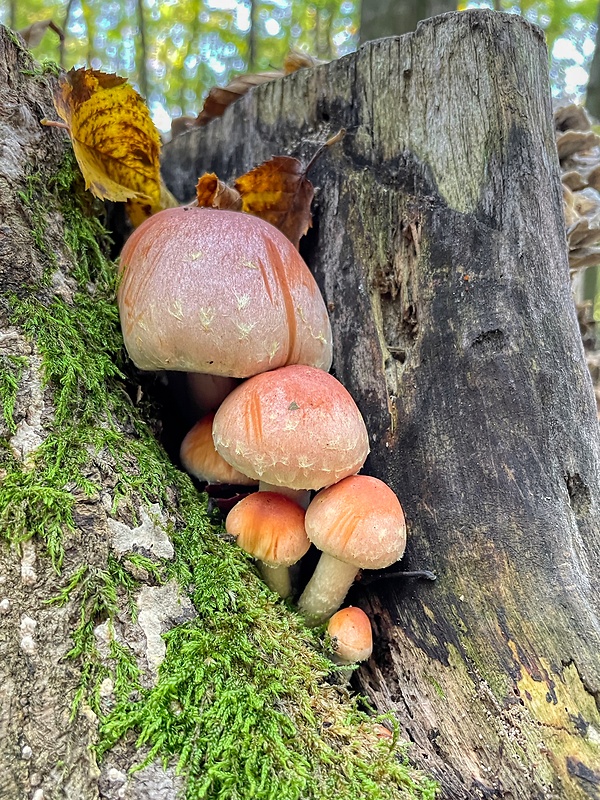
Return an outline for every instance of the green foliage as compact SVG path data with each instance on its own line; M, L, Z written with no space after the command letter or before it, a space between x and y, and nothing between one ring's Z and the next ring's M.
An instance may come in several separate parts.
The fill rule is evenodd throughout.
M79 606L79 620L72 634L73 645L64 658L82 661L81 678L72 703L72 719L76 714L83 700L87 700L97 715L102 713L99 694L99 688L102 680L112 674L115 678L115 691L118 696L128 696L133 690L139 690L139 669L130 650L116 641L113 635L110 644L110 656L114 663L113 673L99 660L96 648L94 630L101 622L108 621L108 628L112 631L112 620L119 610L119 593L125 593L131 597L133 592L140 585L127 574L116 559L109 557L107 569L98 569L85 564L76 569L57 594L47 602L52 605L62 606L75 597Z
M598 0L521 0L518 4L520 13L543 27L550 52L555 41L567 33L574 23L574 19L578 17L591 23L595 21L598 10ZM502 9L509 11L513 10L515 5L511 0L502 0Z
M139 0L134 5L121 2L109 4L96 0L75 4L67 0L27 0L19 5L0 0L0 22L22 30L35 21L51 19L66 33L65 45L61 48L58 36L49 29L33 52L38 60L52 59L66 67L88 65L128 77L146 97L155 113L164 110L174 116L199 113L205 95L212 86L226 83L232 76L250 70L280 68L290 46L302 47L322 58L330 58L353 49L358 22L358 3L354 0L254 0L250 2L190 0L150 5ZM12 9L17 12L11 21ZM251 52L255 63L250 64ZM164 128L167 121L163 111Z

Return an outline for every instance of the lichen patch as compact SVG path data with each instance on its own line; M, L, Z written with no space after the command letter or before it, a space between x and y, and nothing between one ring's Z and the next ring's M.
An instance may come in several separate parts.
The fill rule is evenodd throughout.
M23 417L16 427L16 431L10 439L10 446L15 457L19 460L27 463L32 455L43 442L46 435L44 431L44 425L42 421L42 415L45 409L44 394L42 380L42 358L37 355L32 355L29 359L27 373L24 377L22 390L17 394L17 408L26 409Z
M139 610L138 623L144 632L147 644L146 657L149 669L157 678L159 665L163 662L166 652L166 645L161 635L175 626L192 619L197 615L189 598L181 594L181 590L176 581L171 581L162 587L144 586L137 597L137 605Z
M23 652L30 657L34 655L37 649L37 645L34 638L34 633L37 626L37 622L25 614L21 619L19 628L21 637L20 642L20 647Z
M33 540L24 540L21 546L21 562L20 567L22 583L27 586L34 586L37 582L38 578L36 568L36 549Z
M127 553L140 551L149 553L158 558L172 559L174 555L174 550L170 539L163 527L167 522L159 504L153 504L148 511L142 507L139 512L141 521L137 527L132 528L116 520L108 518L107 523L112 538L111 544L114 551L119 557Z

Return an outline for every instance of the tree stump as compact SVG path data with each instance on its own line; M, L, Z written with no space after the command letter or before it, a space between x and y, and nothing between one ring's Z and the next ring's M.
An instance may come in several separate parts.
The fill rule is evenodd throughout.
M172 463L158 443L157 381L136 371L125 357L114 298L117 274L106 254L109 243L99 219L105 209L86 193L66 132L41 126L42 117L55 118L51 94L57 89L56 68L37 66L19 38L0 26L0 582L0 797L4 800L71 798L78 800L162 800L238 797L251 800L357 800L433 799L433 782L399 760L390 732L358 708L346 690L327 679L332 664L322 655L322 641L262 583L245 554L224 537L206 499Z
M600 798L600 441L590 377L587 371L570 290L558 166L551 119L547 53L541 32L518 16L470 10L426 20L411 35L369 43L352 56L266 84L230 107L222 118L174 140L165 150L164 170L169 186L182 201L191 198L196 178L207 170L229 180L273 155L288 154L308 159L319 145L343 126L347 132L343 142L325 153L309 174L318 189L313 228L300 245L329 305L334 335L334 373L353 394L368 424L372 449L365 471L389 482L405 508L410 532L405 569L433 569L436 583L391 577L356 585L347 600L365 607L374 623L376 647L370 663L359 672L359 683L379 709L392 709L413 746L411 756L441 781L444 798Z

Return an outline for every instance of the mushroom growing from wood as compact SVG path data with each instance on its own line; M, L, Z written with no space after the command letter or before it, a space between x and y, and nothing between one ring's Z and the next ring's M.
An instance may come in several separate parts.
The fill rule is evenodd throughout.
M391 565L402 557L406 542L406 530L403 510L395 494L385 483L374 477L354 475L318 493L307 509L305 520L306 531L310 539L322 553L314 573L299 600L298 607L310 625L318 625L332 615L343 601L360 568L379 569Z
M264 580L270 588L284 598L290 596L292 592L289 568L303 557L310 547L310 542L306 534L304 524L304 509L295 502L282 494L270 492L258 492L244 498L232 508L226 519L226 529L229 534L235 537L239 546L258 560L259 569Z
M302 363L329 370L332 354L332 336L326 308L314 278L297 251L282 233L265 221L244 213L191 207L181 207L156 213L136 229L124 246L121 256L121 280L118 291L118 301L125 344L130 357L141 370L174 370L242 378L289 364Z
M257 485L258 481L252 479L235 469L222 458L215 448L212 436L214 413L206 415L194 425L184 438L180 450L181 461L186 471L200 480L210 484L223 483L238 485Z
M360 412L351 396L339 381L322 370L307 366L295 365L254 376L235 389L223 402L216 413L213 425L213 437L216 448L226 461L241 472L260 481L260 489L279 491L320 489L360 470L369 451L368 434Z
M371 624L369 618L362 609L352 606L336 611L329 621L327 629L333 652L332 660L339 665L347 665L367 660L371 655L373 647L373 641Z

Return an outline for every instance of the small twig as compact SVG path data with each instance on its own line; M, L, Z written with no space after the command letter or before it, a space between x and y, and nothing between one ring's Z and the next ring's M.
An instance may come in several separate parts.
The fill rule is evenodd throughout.
M333 136L317 149L313 156L308 163L304 170L306 176L311 168L326 148L330 147L342 140L345 135L346 131L343 127Z
M367 585L384 579L403 578L421 578L432 581L436 581L437 577L431 570L416 570L414 571L405 571L387 572L379 573L367 576L362 576L359 583L363 585Z

